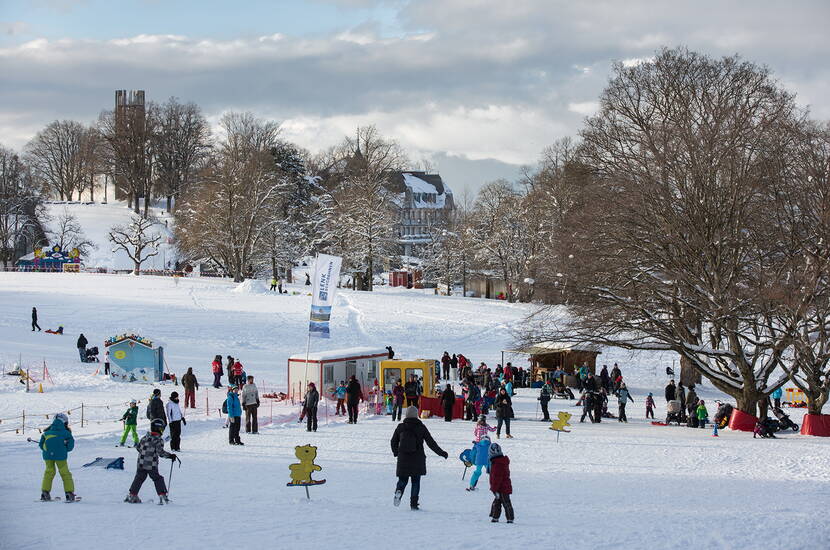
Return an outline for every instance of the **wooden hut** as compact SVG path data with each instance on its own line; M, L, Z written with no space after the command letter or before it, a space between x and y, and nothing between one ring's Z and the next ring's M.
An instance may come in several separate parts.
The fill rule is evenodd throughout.
M542 342L522 348L513 350L505 350L506 353L517 353L529 355L532 382L542 381L559 368L566 373L565 381L568 386L576 387L575 371L584 364L588 367L590 373L596 374L596 363L597 357L601 352L598 346L587 344L573 344L561 342Z

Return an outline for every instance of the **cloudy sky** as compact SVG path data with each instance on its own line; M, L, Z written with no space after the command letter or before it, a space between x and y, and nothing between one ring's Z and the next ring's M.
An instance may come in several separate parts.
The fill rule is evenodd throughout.
M226 110L247 110L282 122L285 137L315 152L351 135L357 125L374 124L385 134L398 140L414 160L430 159L456 193L500 177L515 179L522 165L534 164L542 148L559 138L577 133L582 118L593 112L613 62L648 58L658 47L682 45L714 55L737 54L768 66L817 118L830 120L830 32L830 2L825 0L786 2L764 0L673 2L664 1L488 0L130 0L0 0L0 143L19 150L45 124L60 117L92 122L101 110L112 106L115 89L145 89L149 99L162 101L171 96L198 103L213 122Z

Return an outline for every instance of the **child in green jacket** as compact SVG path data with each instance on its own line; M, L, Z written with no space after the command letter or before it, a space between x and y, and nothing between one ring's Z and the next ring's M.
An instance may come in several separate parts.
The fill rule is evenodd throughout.
M123 434L119 446L124 446L127 437L129 433L132 433L132 438L135 446L137 446L139 442L136 432L138 408L135 400L130 400L130 406L120 420L125 421Z
M74 439L68 426L68 416L64 413L57 413L50 427L43 432L38 445L42 452L42 457L46 466L42 483L41 500L48 501L52 500L50 493L54 477L57 469L62 479L67 503L76 501L74 490L74 481L67 463L68 453L74 449Z
M708 418L708 412L706 408L703 400L700 400L698 406L696 410L696 414L698 419L698 423L700 428L705 428L706 422Z

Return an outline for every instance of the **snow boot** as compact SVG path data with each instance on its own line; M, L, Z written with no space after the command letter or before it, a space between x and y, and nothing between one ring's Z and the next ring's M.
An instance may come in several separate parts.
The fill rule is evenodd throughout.
M499 521L499 519L495 518L491 518L491 522L494 523L498 523Z
M40 500L43 501L50 501L53 499L52 498L49 491L42 491L41 494Z
M506 523L511 524L513 523L513 520L507 520Z
M402 491L398 490L396 490L394 494L393 505L397 507L399 506L403 495Z
M142 502L138 495L128 494L124 501L124 502L131 503L140 503Z
M65 494L65 498L66 502L73 502L76 500L75 493L73 492L66 492Z
M410 499L410 506L411 510L415 511L419 510L418 496Z
M160 494L159 497L159 504L170 504L171 501L169 499L167 495L168 494Z

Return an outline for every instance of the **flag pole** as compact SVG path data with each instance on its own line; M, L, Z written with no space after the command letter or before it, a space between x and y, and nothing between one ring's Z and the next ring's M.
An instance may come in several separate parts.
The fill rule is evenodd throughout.
M307 340L306 356L305 365L305 384L307 388L308 382L308 364L309 360L310 348L311 334L310 327L308 327ZM315 256L314 269L315 267L315 275L316 277L317 258L318 260L319 253L316 253ZM312 287L312 305L314 300L313 293L313 284Z

